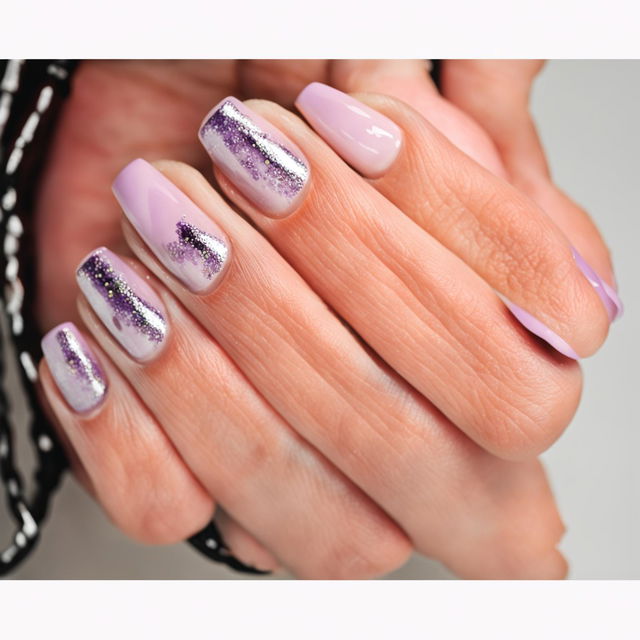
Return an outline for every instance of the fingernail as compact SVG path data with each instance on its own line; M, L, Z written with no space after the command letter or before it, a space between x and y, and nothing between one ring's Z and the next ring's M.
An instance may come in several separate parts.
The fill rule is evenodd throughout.
M221 278L230 255L230 246L228 238L220 228L180 190L159 171L142 159L136 159L124 168L113 183L113 191L128 219L161 263L194 293L202 294L211 291Z
M105 397L108 386L105 375L95 356L82 336L73 323L67 322L58 326L45 335L41 344L47 364L56 383L62 394L72 409L79 413L88 412L101 404Z
M603 281L596 272L582 257L575 248L571 247L574 259L577 265L594 289L604 305L611 322L621 316L623 311L623 306L621 301L615 290Z
M402 142L402 130L390 119L344 93L322 83L315 82L308 85L298 96L295 102L296 106L316 132L349 164L366 177L375 178L385 173L396 159Z
M272 125L235 98L229 97L217 104L205 118L199 130L200 141L220 171L240 190L242 194L264 213L273 217L284 217L296 209L302 201L310 173L308 162L298 147Z
M605 291L616 307L616 314L614 320L621 318L624 314L624 306L616 290L607 283L606 281L602 280L602 284Z
M157 354L163 345L167 332L166 311L160 299L148 283L127 264L106 248L102 247L91 253L81 264L76 273L77 280L80 288L96 314L114 337L134 359L143 361L148 360Z
M567 357L575 360L579 360L579 356L571 347L568 343L543 323L528 312L508 300L504 300L505 304L518 321L530 332L544 340L557 351Z

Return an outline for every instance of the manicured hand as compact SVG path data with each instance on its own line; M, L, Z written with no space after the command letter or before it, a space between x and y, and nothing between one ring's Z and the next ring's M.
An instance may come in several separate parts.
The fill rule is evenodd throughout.
M219 189L251 222L230 207L199 173L182 163L133 161L118 176L113 189L126 216L124 236L136 259L99 249L83 259L76 252L90 241L121 249L118 209L102 181L127 154L179 157L207 171L202 155L191 143L196 131L191 113L204 97L203 66L169 99L141 102L141 83L131 85L129 122L113 103L91 133L77 123L92 107L71 102L41 196L42 281L48 294L40 300L46 324L69 317L73 287L46 288L50 278L79 266L80 314L92 336L86 343L72 324L56 329L44 340L48 366L42 366L44 390L73 453L78 473L118 525L136 538L158 543L181 540L205 525L218 502L221 525L236 555L264 569L280 563L304 577L372 577L401 565L412 548L439 559L464 577L562 577L567 567L556 546L563 529L537 455L556 439L572 417L580 394L580 371L573 358L598 349L618 308L617 298L577 255L564 227L498 174L505 168L498 154L491 172L457 148L417 110L390 96L358 94L356 99L314 83L299 96L296 105L320 136L301 120L272 102L224 100L206 119L199 136L213 160ZM153 93L172 69L99 66L95 74L117 74L120 101L138 72ZM332 67L347 82L364 77L346 63ZM247 83L257 86L260 64L245 70ZM547 341L535 339L507 309L496 290L525 325ZM219 78L236 77L222 64ZM607 255L594 240L593 254Z

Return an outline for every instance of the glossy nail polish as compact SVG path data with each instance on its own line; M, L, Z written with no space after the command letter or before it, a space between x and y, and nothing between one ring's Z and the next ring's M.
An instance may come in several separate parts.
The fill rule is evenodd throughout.
M623 306L621 300L613 288L608 285L601 279L597 273L582 257L575 248L572 248L573 257L577 265L594 289L604 305L611 322L623 314Z
M127 264L106 248L102 247L94 251L81 263L75 274L80 288L96 314L111 333L133 358L143 361L153 358L162 348L167 332L166 311L160 299L148 283Z
M114 181L113 191L127 217L150 249L163 264L194 293L202 294L210 292L220 280L230 257L230 246L228 238L220 228L179 189L159 171L142 159L136 159L123 169Z
M53 378L64 397L73 410L80 413L88 412L97 407L104 401L108 386L105 375L96 358L74 324L67 322L58 326L45 335L42 341L42 349Z
M302 201L309 176L309 165L299 148L271 124L233 97L228 97L215 106L205 118L199 130L199 139L215 164L243 195L264 213L273 217L284 217L296 209Z
M366 177L375 178L385 173L396 159L402 143L402 130L390 119L344 93L322 83L315 82L310 84L300 93L295 102L296 106L316 132L348 163Z
M559 336L543 323L528 312L508 300L504 300L505 304L517 320L530 332L544 340L557 351L567 357L575 360L579 360L579 356L564 339Z

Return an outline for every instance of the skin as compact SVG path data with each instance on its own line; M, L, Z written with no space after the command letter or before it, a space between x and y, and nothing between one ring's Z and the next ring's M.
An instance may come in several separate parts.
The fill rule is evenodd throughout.
M462 577L558 578L566 574L566 564L556 546L564 530L537 455L559 436L575 411L581 388L580 368L534 340L506 312L491 287L524 304L585 354L599 348L609 324L598 298L572 264L567 236L611 283L609 256L588 216L553 186L525 104L535 72L530 62L474 68L461 62L444 64L444 98L436 92L419 62L88 63L80 69L52 149L38 203L42 327L76 316L75 266L86 253L100 244L136 256L130 264L147 275L170 312L171 338L159 358L144 366L131 361L115 343L81 298L78 308L113 387L97 414L81 418L68 410L43 364L43 389L73 454L79 477L123 530L146 543L178 542L201 528L214 512L235 554L264 569L282 564L301 577L361 578L379 576L403 564L412 548L439 559ZM218 175L219 187L258 227L238 216L194 168L210 176L210 165L194 136L202 115L224 95L263 96L289 107L298 91L311 80L328 81L380 110L411 134L398 160L384 177L367 182L350 170L301 120L271 102L253 101L249 104L301 146L314 170L314 184L301 209L285 221L268 220ZM178 159L156 165L230 235L235 258L221 285L207 298L191 295L154 259L131 227L124 223L108 188L118 170L134 157ZM504 116L498 120L477 100L479 82ZM367 206L387 212L388 229L366 216ZM533 231L549 240L543 254L529 240ZM427 184L412 177L428 171L445 177ZM342 324L341 317L368 343L368 349ZM450 229L452 214L469 236ZM405 103L369 92L396 95Z

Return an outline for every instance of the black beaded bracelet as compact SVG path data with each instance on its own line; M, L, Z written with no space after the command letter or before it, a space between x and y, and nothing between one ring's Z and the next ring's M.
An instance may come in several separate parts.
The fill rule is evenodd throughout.
M52 498L67 467L67 462L62 448L50 423L38 401L36 387L38 379L37 363L41 357L40 334L34 312L36 284L33 218L35 186L43 167L49 142L65 98L69 95L73 73L78 63L74 61L52 60L28 61L0 61L0 217L0 231L3 249L0 264L4 278L4 287L0 293L4 314L0 329L0 473L8 510L16 527L9 544L0 548L0 575L6 575L31 553L36 544ZM16 427L10 417L10 398L6 388L5 366L9 358L15 358L20 372L20 382L31 409L29 433L36 455L33 496L27 497L21 475L16 465L13 437ZM260 574L267 573L246 565L232 555L215 524L211 523L189 540L190 545L210 559L245 573ZM13 350L5 350L5 344L13 344Z

